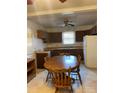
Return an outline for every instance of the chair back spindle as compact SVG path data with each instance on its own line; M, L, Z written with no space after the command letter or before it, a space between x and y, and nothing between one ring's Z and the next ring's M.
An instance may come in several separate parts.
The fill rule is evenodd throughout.
M71 85L71 80L70 75L71 69L70 68L68 69L64 69L60 71L56 71L52 72L53 74L53 80L56 87L66 87Z

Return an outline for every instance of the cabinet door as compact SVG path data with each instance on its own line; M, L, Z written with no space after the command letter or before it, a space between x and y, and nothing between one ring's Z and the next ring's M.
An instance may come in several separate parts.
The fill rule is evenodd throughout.
M48 40L48 36L47 32L39 30L37 32L37 36L38 38L43 40L43 41L45 44Z
M50 33L49 31L48 36L48 42L51 43L61 43L62 41L62 32L58 32Z
M37 37L41 39L44 38L44 32L39 30L37 32Z
M48 53L36 53L37 64L37 68L41 68L40 69L44 68L44 61L45 63L44 57L48 56Z
M28 82L36 76L36 71L35 60L33 59L28 59L27 62L27 82Z

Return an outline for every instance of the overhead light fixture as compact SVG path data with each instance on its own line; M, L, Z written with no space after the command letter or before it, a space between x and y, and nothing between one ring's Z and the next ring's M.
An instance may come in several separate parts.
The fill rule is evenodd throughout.
M63 3L67 0L58 0Z

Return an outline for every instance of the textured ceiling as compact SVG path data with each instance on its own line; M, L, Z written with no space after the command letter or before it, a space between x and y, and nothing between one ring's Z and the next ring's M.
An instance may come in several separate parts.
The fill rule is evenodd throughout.
M70 22L71 21L76 25L74 26L78 26L89 25L96 24L97 16L96 4L96 0L68 0L64 3L62 3L58 0L33 0L33 4L32 5L28 5L27 10L28 16L28 20L31 20L36 23L44 27L49 28L62 27L64 23L64 19L67 18L68 18ZM68 14L63 14L66 13Z
M65 18L68 18L70 22L71 20L74 25L75 23L75 26L90 25L97 23L96 22L97 16L96 11L92 11L94 12L80 12L72 14L65 15L61 14L48 15L36 16L28 17L28 19L34 21L34 22L39 24L45 27L62 27L64 23Z

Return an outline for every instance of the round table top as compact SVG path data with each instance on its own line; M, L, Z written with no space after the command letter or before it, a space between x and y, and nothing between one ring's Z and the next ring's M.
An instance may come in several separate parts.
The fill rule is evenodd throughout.
M79 63L76 56L71 55L67 56L65 55L63 56L58 56L50 57L48 61L44 63L45 68L49 70L56 70L69 69L69 68L74 69L78 67L79 65Z

